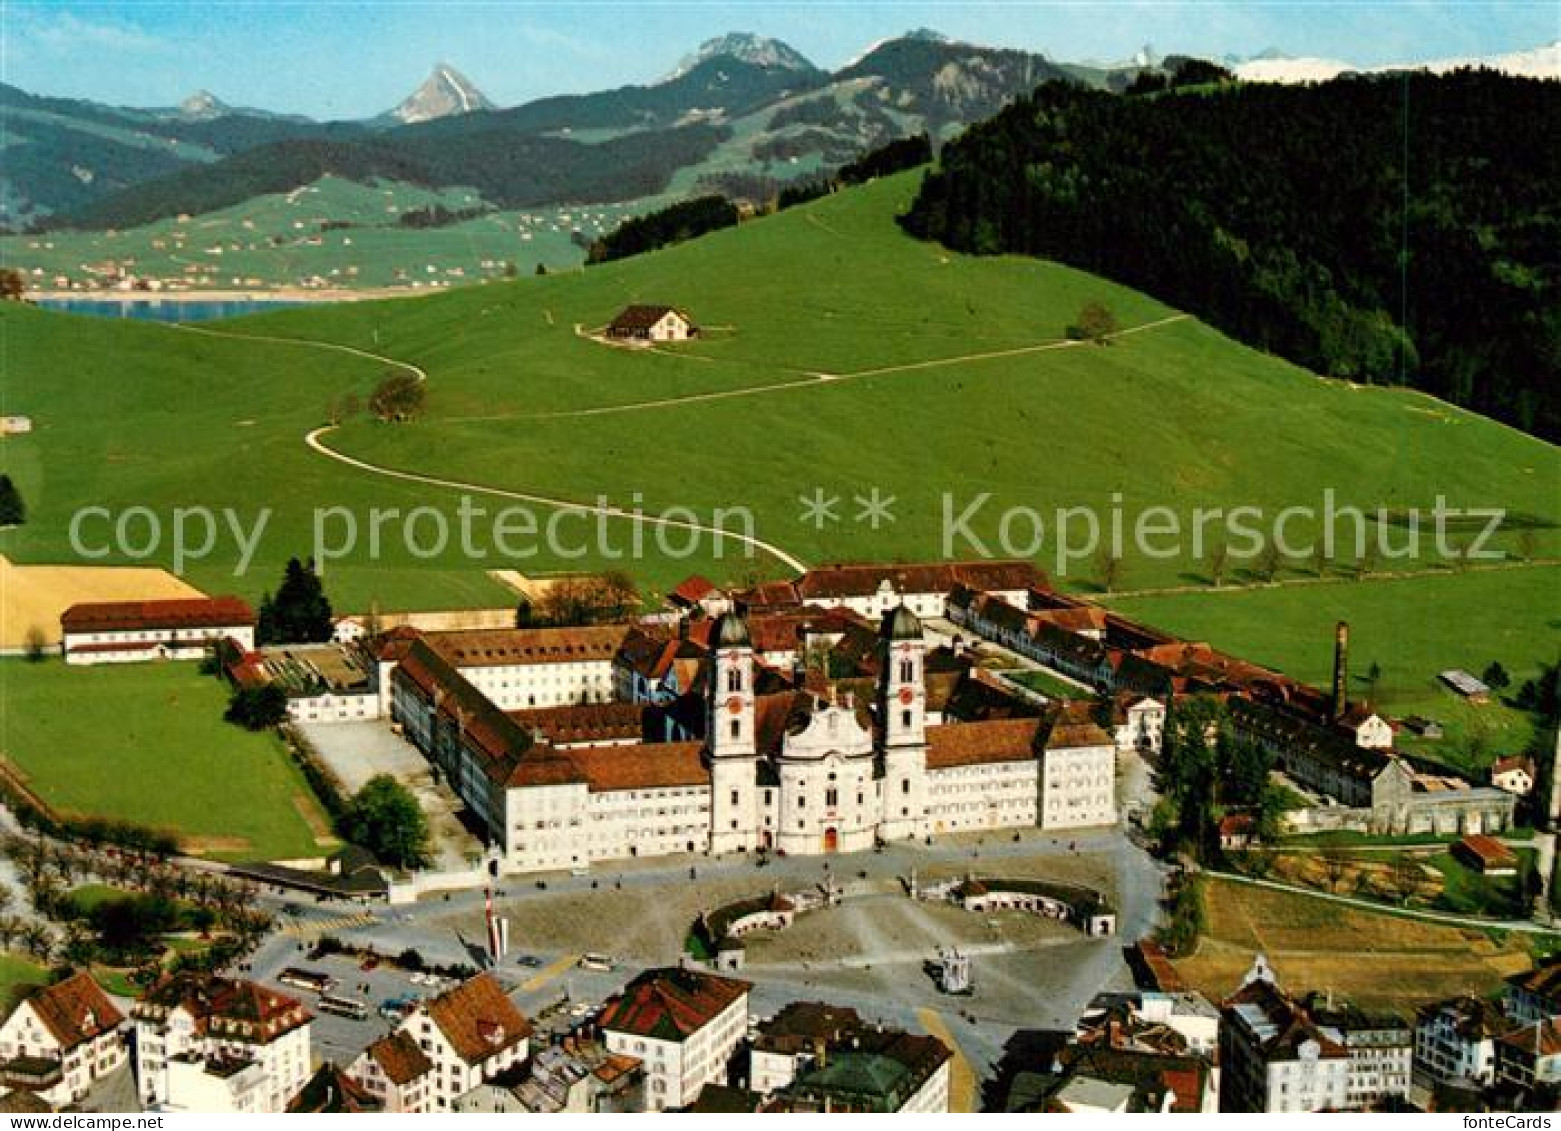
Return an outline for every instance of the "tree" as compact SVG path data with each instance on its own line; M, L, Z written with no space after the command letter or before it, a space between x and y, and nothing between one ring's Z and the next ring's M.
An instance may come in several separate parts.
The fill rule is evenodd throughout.
M331 606L312 560L302 561L295 557L290 559L285 567L283 580L274 597L269 594L262 597L257 626L258 643L308 643L329 641L334 633L334 618Z
M1367 694L1367 703L1371 704L1375 702L1379 685L1383 675L1383 670L1379 662L1373 660L1368 667L1365 678Z
M1066 333L1070 339L1092 341L1098 344L1105 344L1118 328L1114 314L1101 302L1092 300L1081 307L1075 321L1067 327Z
M1259 556L1257 565L1259 574L1265 582L1272 582L1277 575L1281 562L1281 551L1276 541L1269 541L1264 546Z
M274 682L259 686L242 686L235 689L224 714L225 720L253 731L260 731L279 725L287 718L288 697L284 689Z
M544 277L548 274L548 270L544 262L539 261L536 265L534 274L538 277Z
M1493 661L1485 670L1481 679L1491 688L1498 691L1506 689L1511 683L1510 675L1499 661Z
M19 269L8 268L0 268L0 301L22 301L25 295L26 285L25 278Z
M1122 568L1122 554L1111 545L1104 545L1097 555L1096 564L1100 587L1105 592L1112 592L1120 580Z
M26 520L26 505L18 489L8 474L0 474L0 527L17 526L24 524Z
M27 660L33 663L41 663L46 659L48 643L46 635L41 627L35 625L28 628L24 637L24 653Z
M1227 545L1222 541L1211 548L1209 566L1211 581L1215 588L1222 587L1228 562L1229 553Z
M389 422L403 422L417 418L422 414L426 401L426 390L421 376L408 370L398 369L387 374L376 387L369 399L369 409L378 420Z
M429 829L426 817L414 796L390 775L380 774L370 779L351 800L341 818L341 832L346 839L373 853L380 861L397 867L410 868L422 865L428 858Z

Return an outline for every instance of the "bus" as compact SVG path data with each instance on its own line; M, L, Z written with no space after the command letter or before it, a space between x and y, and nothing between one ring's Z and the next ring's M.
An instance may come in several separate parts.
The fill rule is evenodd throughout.
M585 953L578 961L578 966L583 969L602 972L610 972L614 966L613 959L609 956L597 953Z
M334 987L336 980L323 972L293 967L282 970L277 980L286 985L318 994L326 994Z
M360 1021L365 1020L370 1016L369 1004L354 998L329 994L320 996L316 1006L320 1011Z

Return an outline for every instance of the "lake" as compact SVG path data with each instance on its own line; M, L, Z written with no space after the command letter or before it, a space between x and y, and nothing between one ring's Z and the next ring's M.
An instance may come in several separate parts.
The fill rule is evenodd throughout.
M308 305L304 302L278 299L252 299L194 300L139 296L123 298L41 298L35 300L41 308L70 313L175 323L206 321Z

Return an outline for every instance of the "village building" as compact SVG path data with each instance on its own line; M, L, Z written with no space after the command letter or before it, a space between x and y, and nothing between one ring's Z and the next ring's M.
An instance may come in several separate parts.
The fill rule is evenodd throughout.
M1131 993L1109 992L1097 995L1085 1009L1075 1026L1074 1041L1080 1044L1105 1044L1115 1048L1177 1056L1193 1055L1214 1063L1217 1058L1221 1015L1219 1010L1202 995L1192 991L1136 991ZM1217 1090L1217 1068L1212 1082Z
M217 643L230 638L247 651L254 649L255 614L246 603L235 597L155 599L151 600L82 603L71 606L61 616L63 654L66 662L75 665L135 662L164 659L202 659Z
M613 698L613 662L629 630L624 626L599 627L503 629L424 633L423 640L501 710L517 710L579 703L606 702Z
M824 1055L801 1067L783 1094L785 1112L942 1114L949 1111L949 1088L952 1059L951 1051L935 1037L876 1027L862 1027L847 1041L828 1049Z
M1470 995L1424 1005L1417 1012L1415 1026L1414 1071L1435 1083L1482 1088L1494 1083L1496 1075L1496 1043L1514 1026L1493 1003Z
M490 974L481 974L430 1000L420 1003L405 1017L396 1031L411 1039L433 1066L424 1111L451 1112L457 1097L527 1059L533 1028Z
M155 1111L227 1111L280 1113L310 1077L311 1016L296 999L252 982L194 973L179 973L163 979L132 1006L135 1038L135 1068L143 1105Z
M38 987L28 992L0 1027L0 1084L5 1090L29 1092L51 1108L58 1109L83 1100L95 1083L124 1065L127 1057L122 1015L87 972L82 971L51 985Z
M1561 1017L1561 957L1553 955L1539 960L1532 969L1507 977L1502 1000L1504 1012L1516 1022L1529 1023Z
M1353 704L1336 721L1336 725L1351 737L1355 744L1363 748L1384 750L1391 749L1394 744L1394 731L1389 721L1365 704Z
M370 1044L348 1067L346 1075L386 1113L423 1113L431 1111L438 1078L437 1066L414 1038L404 1031L396 1031Z
M364 645L326 644L273 648L262 651L245 651L235 642L225 641L218 647L224 659L224 673L235 687L259 687L276 684L286 692L288 717L292 722L311 723L357 722L379 718L381 713L381 696L377 684L378 666Z
M749 983L692 969L666 968L642 972L606 1005L598 1021L608 1052L640 1060L646 1077L645 1110L654 1112L693 1104L706 1084L723 1082L729 1061L747 1033Z
M1414 1033L1412 1025L1405 1019L1393 1013L1366 1011L1348 1002L1334 1002L1332 995L1313 992L1305 998L1304 1006L1308 1014L1324 1033L1345 1047L1350 1058L1345 1105L1351 1110L1365 1110L1409 1101L1413 1080Z
M380 1114L386 1111L383 1102L368 1091L356 1080L334 1063L327 1062L320 1067L288 1104L287 1114Z
M571 1033L560 1041L534 1052L529 1059L508 1069L457 1098L451 1109L459 1114L603 1114L645 1111L645 1073L640 1059L609 1052L602 1042Z
M1022 610L1032 589L1049 587L1046 577L1030 562L996 560L910 564L890 563L843 563L814 567L792 581L765 583L730 595L738 608L750 614L800 608L805 605L820 608L844 607L874 623L885 614L902 606L921 619L943 618L948 595L961 587L986 594Z
M1349 1102L1350 1053L1337 1035L1330 1035L1281 989L1261 954L1235 994L1224 1003L1220 1042L1221 1112L1295 1113L1345 1109Z
M1537 780L1537 772L1534 760L1526 756L1516 756L1496 759L1491 768L1491 785L1519 797L1526 797L1532 792Z
M1561 1025L1554 1020L1544 1020L1516 1029L1502 1036L1496 1043L1496 1081L1522 1095L1531 1096L1540 1089L1552 1089L1561 1084Z
M33 420L26 415L0 415L0 436L11 435L20 435L30 433L33 429Z
M1199 1056L1118 1047L1104 1043L1077 1043L1060 1047L1049 1064L1016 1075L1005 1103L1006 1111L1084 1114L1198 1114L1219 1111L1217 1077L1213 1064Z
M608 325L606 333L612 339L650 343L661 342L684 341L699 335L699 329L685 312L671 306L659 305L635 304L623 309Z

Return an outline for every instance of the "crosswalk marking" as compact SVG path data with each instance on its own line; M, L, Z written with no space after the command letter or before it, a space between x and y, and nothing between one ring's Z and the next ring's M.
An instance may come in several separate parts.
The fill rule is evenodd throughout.
M349 930L375 925L378 921L372 913L365 911L326 919L296 920L281 930L281 934L297 937L317 936L340 930Z

